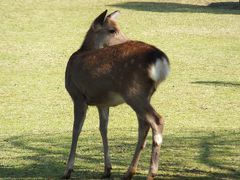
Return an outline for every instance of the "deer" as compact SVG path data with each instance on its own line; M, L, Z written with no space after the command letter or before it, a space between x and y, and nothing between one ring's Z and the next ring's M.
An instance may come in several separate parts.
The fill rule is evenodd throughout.
M160 149L162 143L163 137L164 118L156 112L150 103L151 98L160 83L164 81L168 75L170 70L170 65L168 57L164 52L152 45L140 41L130 40L121 32L116 20L120 13L119 11L115 11L107 15L107 9L94 20L86 34L85 38L80 48L72 54L67 64L65 75L65 87L73 102L74 118L71 147L65 171L63 177L65 179L69 179L73 170L78 139L85 119L88 106L96 106L98 110L100 123L99 128L102 139L104 156L104 169L103 178L110 178L112 168L108 143L107 132L109 117L109 108L125 103L131 107L135 111L138 122L138 136L136 148L130 165L122 179L132 179L136 172L141 153L145 146L149 128L152 132L152 148L149 172L147 176L148 180L153 179L157 175Z

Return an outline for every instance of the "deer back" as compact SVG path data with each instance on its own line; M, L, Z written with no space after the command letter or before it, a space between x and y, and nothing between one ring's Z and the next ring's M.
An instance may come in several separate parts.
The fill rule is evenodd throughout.
M72 55L67 66L67 83L74 85L78 89L79 93L83 94L89 105L100 105L113 106L121 103L129 96L134 96L139 97L145 95L144 93L153 92L158 84L166 78L169 68L169 62L167 56L160 50L155 47L139 41L129 41L122 44L112 46L97 50L90 51L84 52L86 53L77 52Z

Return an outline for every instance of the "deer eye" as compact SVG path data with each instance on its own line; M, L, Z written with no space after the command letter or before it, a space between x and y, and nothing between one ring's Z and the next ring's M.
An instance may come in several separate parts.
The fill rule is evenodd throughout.
M110 28L109 33L114 34L112 33L116 33L116 30L115 29L111 29Z

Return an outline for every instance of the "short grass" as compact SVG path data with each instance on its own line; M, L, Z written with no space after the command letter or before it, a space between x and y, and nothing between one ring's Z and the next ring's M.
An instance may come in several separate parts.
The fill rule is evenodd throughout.
M7 179L20 178L57 179L62 176L70 147L73 118L71 100L64 88L64 77L65 67L69 57L79 47L92 20L101 12L106 9L112 10L121 9L122 15L119 21L123 32L130 38L144 41L155 45L167 53L171 62L171 74L167 81L160 86L152 99L152 103L159 113L165 116L166 122L164 134L164 141L161 151L159 174L156 178L169 179L240 179L240 20L240 11L238 1L221 0L198 0L131 1L118 0L114 1L104 0L74 0L70 1L58 0L49 1L45 0L11 0L0 2L0 38L0 160L0 178ZM125 104L111 109L109 129L109 135L114 179L120 178L126 170L132 157L136 143L137 135L137 123L134 112ZM78 145L75 167L74 178L83 179L99 179L103 171L103 157L101 140L98 128L98 118L96 108L90 107L88 113ZM148 143L141 157L138 172L134 179L144 179L148 169L151 145L150 133Z

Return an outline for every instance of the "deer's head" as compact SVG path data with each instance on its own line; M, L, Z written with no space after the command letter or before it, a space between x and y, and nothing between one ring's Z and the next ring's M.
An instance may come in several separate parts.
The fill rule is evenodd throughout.
M106 10L98 16L93 22L90 28L87 33L83 44L81 49L84 50L88 50L99 49L108 46L110 46L123 43L127 41L128 39L120 30L120 29L116 21L116 18L120 15L120 11L116 11L108 15L107 14L107 10Z

